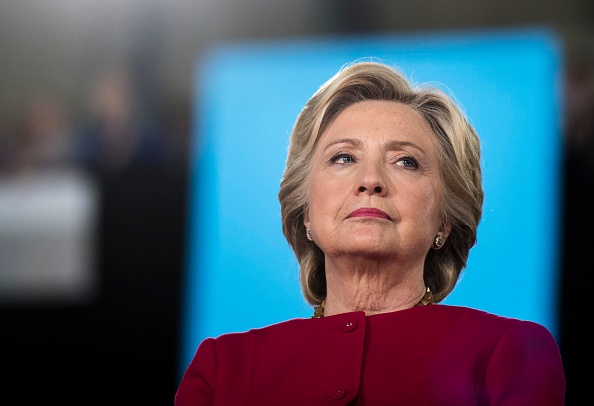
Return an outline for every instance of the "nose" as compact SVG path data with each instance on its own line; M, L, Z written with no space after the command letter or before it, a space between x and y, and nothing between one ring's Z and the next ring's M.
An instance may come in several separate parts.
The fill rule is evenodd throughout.
M368 190L372 190L374 191L370 194L381 194L384 189L384 188L378 185L379 186L376 186L372 189L368 189L364 186L360 186L358 191L362 193L367 191Z
M369 164L362 167L362 171L358 187L357 189L359 193L365 193L371 195L376 194L380 196L385 196L388 190L387 185L384 180L382 169L377 166L379 165L373 165Z

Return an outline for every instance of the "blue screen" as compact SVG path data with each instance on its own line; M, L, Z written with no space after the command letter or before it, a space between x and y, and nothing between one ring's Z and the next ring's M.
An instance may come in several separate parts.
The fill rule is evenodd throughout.
M278 192L292 126L304 104L322 84L346 64L360 59L381 61L399 68L414 84L429 83L446 90L463 108L482 141L482 165L485 195L484 212L478 231L478 239L456 289L443 303L469 306L506 316L537 321L556 335L559 282L561 159L561 68L562 50L555 34L543 28L500 31L472 31L423 34L320 38L303 40L261 41L220 44L198 58L195 76L195 103L187 254L182 321L181 368L185 370L202 338L259 327L297 317L311 317L312 309L301 296L297 262L282 233Z

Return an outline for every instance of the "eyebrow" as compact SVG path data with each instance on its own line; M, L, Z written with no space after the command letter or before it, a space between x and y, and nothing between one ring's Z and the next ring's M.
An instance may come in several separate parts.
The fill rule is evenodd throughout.
M325 146L324 151L326 151L331 147L338 144L342 144L344 143L353 145L353 146L358 148L362 147L362 143L360 140L351 138L342 138L331 141L328 145Z
M386 150L396 150L406 146L411 147L421 152L425 152L420 146L415 143L408 141L391 140L384 145ZM361 140L353 138L342 138L331 141L324 149L325 152L331 147L335 145L344 143L349 144L357 148L361 148L363 144Z
M388 142L385 146L387 151L388 150L392 150L401 149L401 148L406 146L411 147L421 152L425 152L423 148L422 148L417 144L413 142L407 141L401 141L393 140Z

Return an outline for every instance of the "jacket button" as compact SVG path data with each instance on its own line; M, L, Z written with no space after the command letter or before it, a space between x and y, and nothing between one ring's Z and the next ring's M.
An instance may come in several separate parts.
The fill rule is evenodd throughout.
M338 389L340 390L336 390L333 394L330 395L330 399L335 400L339 400L343 398L347 395L347 390L343 389Z
M346 321L342 326L343 331L348 332L352 331L356 329L358 325L358 321L355 319L351 321Z

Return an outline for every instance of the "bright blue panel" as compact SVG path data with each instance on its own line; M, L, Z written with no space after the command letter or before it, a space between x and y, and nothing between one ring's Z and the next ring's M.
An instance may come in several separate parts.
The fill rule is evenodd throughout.
M362 58L380 60L400 68L414 83L430 82L450 92L467 113L482 140L485 199L483 221L479 227L478 240L457 289L444 303L466 305L503 315L537 321L557 334L559 228L559 197L561 168L560 103L561 51L555 35L547 30L490 31L404 36L357 37L296 41L238 43L221 45L200 59L196 73L194 146L190 190L190 218L181 364L184 369L202 338L258 327L296 317L309 317L312 311L301 296L297 263L281 231L280 208L277 198L291 128L302 106L315 91L344 64Z

